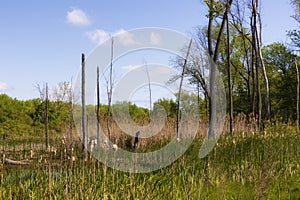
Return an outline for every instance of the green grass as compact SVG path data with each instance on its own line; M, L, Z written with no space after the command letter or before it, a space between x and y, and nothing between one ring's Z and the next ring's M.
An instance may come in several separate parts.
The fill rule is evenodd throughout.
M292 131L286 133L284 129L279 132L273 130L269 132L243 136L239 134L232 136L223 136L219 139L218 144L208 156L202 159L197 158L202 141L198 140L194 141L186 153L170 166L147 174L133 174L117 171L107 167L92 158L85 161L81 159L72 162L63 156L63 150L56 155L50 154L47 158L49 162L34 162L29 166L21 166L15 167L4 165L0 166L0 199L120 199L238 199L300 199L300 135ZM81 153L78 149L75 153L79 158ZM157 144L152 147L148 147L147 151L152 148L157 149Z

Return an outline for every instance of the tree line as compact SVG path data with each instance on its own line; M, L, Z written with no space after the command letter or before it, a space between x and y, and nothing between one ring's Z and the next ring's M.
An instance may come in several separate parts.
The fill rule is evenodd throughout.
M20 100L10 97L5 94L0 94L0 108L1 112L0 117L0 137L4 139L8 137L31 136L45 136L45 119L48 117L49 131L50 137L57 134L69 136L71 128L73 130L73 134L75 134L75 127L72 114L72 107L77 106L81 107L81 105L73 105L66 101L59 100L56 98L52 98L48 100L48 116L46 115L46 101L39 98L28 100ZM142 125L147 124L150 120L149 114L150 110L148 108L140 107L130 102L115 102L110 110L110 114L121 115L128 109L130 115L135 122ZM177 106L176 102L171 99L160 99L154 103L153 108L154 110L159 105L163 107L166 111L168 119L171 120L176 118ZM196 95L183 94L182 103L191 106L197 103ZM100 119L105 121L108 115L108 105L104 104L100 104ZM86 115L89 116L95 115L97 106L93 105L86 105ZM80 118L80 116L73 116L75 117ZM73 135L73 138L78 137Z
M198 27L194 33L194 42L188 61L187 68L184 75L189 81L194 86L200 91L207 105L209 116L211 116L214 92L211 90L214 88L212 80L214 81L217 67L224 82L227 99L227 110L230 121L230 132L232 132L232 123L234 116L243 113L249 118L253 116L256 118L257 125L261 131L266 124L277 122L299 124L299 94L298 53L300 45L300 30L292 30L288 31L287 36L290 42L286 44L278 42L263 46L263 40L262 36L263 28L263 18L261 12L261 3L264 1L254 0L204 0L208 11L206 16L208 20L207 25ZM299 22L300 9L298 0L293 0L291 4L295 9L296 14L292 17ZM184 61L183 56L176 58L173 62L174 66L179 69L183 68Z

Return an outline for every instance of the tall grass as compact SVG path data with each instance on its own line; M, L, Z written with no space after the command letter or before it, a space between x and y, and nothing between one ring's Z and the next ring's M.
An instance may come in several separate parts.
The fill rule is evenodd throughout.
M56 144L57 152L46 152L42 150L36 151L28 166L20 166L0 165L0 199L300 199L300 135L289 127L282 126L277 128L267 129L264 133L250 134L238 133L231 137L222 135L214 149L203 159L198 158L199 149L202 143L202 139L198 138L194 141L186 153L170 166L147 174L132 174L110 169L90 156L87 160L81 160L80 144L73 145L73 151L60 144ZM29 159L29 149L21 153L5 152L2 149L1 154L17 159ZM140 149L141 152L156 149L165 144L167 140L160 143L155 142L147 143L147 147ZM76 160L72 161L71 156L75 156Z

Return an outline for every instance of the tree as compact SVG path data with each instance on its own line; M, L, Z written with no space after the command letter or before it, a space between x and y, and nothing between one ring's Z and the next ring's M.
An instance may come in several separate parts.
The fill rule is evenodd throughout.
M296 59L295 62L296 76L297 82L296 97L296 111L297 115L296 122L297 131L299 131L299 120L300 116L299 109L299 92L300 84L299 75L298 62Z
M296 55L283 44L279 43L273 43L266 46L262 49L262 53L264 57L265 62L267 66L267 73L270 79L270 91L271 97L272 115L277 119L281 119L282 122L287 122L291 120L295 120L296 116L295 117L296 103L296 87L297 83L295 64Z
M82 142L83 158L86 158L86 148L85 148L87 144L86 141L86 111L85 94L85 56L83 53L82 55L81 63L82 67L82 72L81 76L82 80L81 85L82 83L82 88L81 93L82 91L81 97L82 105Z
M255 112L255 96L256 86L255 82L254 61L254 57L252 45L253 41L251 34L251 28L246 26L250 23L244 17L248 15L252 15L251 12L247 13L248 6L246 2L242 1L236 1L232 9L231 8L231 13L232 25L238 33L237 37L240 38L238 44L242 48L240 56L236 59L239 61L236 65L231 62L231 63L242 79L246 82L247 88L247 97L249 108L248 115ZM240 102L235 104L240 106Z
M167 114L167 117L170 119L168 120L173 119L175 119L177 111L177 105L175 101L171 99L160 99L155 102L154 103L153 110L155 110L158 105L163 107L165 110Z
M96 82L97 86L97 108L96 112L97 120L97 144L100 145L100 82L99 65L97 68L97 84Z
M46 149L50 148L49 147L49 114L49 98L48 87L48 83L44 84L42 86L38 84L37 83L36 87L39 92L40 96L42 102L41 103L45 106L43 110L44 110L44 117L45 133Z
M219 49L226 21L228 20L228 13L229 13L232 2L232 0L228 0L226 1L228 2L224 3L222 1L206 0L205 1L209 9L208 17L207 42L209 58L210 64L209 63L210 68L210 72L209 81L210 85L209 89L210 93L209 102L209 118L210 124L208 134L211 138L215 136L214 131L212 127L212 123L213 125L215 120L215 115L213 112L212 107L216 107L215 96L216 73L216 67L215 65L217 62L219 54ZM222 18L220 27L218 32L218 36L216 40L214 47L213 44L213 38L212 36L213 22L216 18L221 16L220 15L221 11L223 11L224 12L221 18Z
M46 82L46 90L45 105L45 128L46 144L46 148L49 149L49 131L48 118L49 102L48 88L48 84Z
M292 30L288 32L288 36L290 37L294 50L296 50L298 53L300 46L300 31L298 30ZM298 62L296 59L295 61L296 74L297 86L297 92L296 90L297 97L296 108L297 118L296 120L297 130L299 130L299 109L299 83L299 77ZM299 24L300 22L300 1L298 0L291 0L291 4L294 8L295 12L295 14L293 17Z
M257 47L257 56L259 60L259 65L258 63L257 67L260 65L262 72L262 73L264 79L265 93L265 102L266 112L265 116L266 120L269 120L270 118L270 106L269 91L269 87L268 78L267 76L261 48L262 48L262 21L261 17L260 12L257 11L258 3L260 1L256 0L255 3L252 1L253 6L253 10L254 14L256 13L258 19L259 29L257 28L257 23L254 16L253 25L256 26L255 30Z
M295 30L290 30L287 34L291 41L292 48L296 51L299 51L300 45L300 30L294 29ZM291 0L291 4L294 9L295 14L292 16L299 24L300 22L300 1L298 0Z
M230 126L230 134L234 133L233 132L233 98L232 89L231 76L231 72L230 55L230 36L229 25L229 21L228 18L226 22L227 38L227 47L226 51L227 57L227 67L228 83L228 87L229 105Z
M177 97L177 105L178 109L177 107L176 124L176 136L177 138L181 137L179 135L179 128L180 112L180 101L182 86L185 73L187 64L187 60L189 56L192 43L192 38L189 43L189 44L184 62L182 68L182 72L181 76L180 81L179 89Z
M295 13L292 17L299 23L300 23L300 1L298 0L291 0L291 5L293 6Z
M4 139L8 137L27 135L31 135L34 134L34 129L32 128L34 123L32 117L35 111L34 105L39 105L40 102L38 100L20 101L16 100L18 99L14 99L5 94L0 94L0 108L1 112L0 117L0 133L1 139Z
M107 94L108 102L107 119L107 127L109 141L111 138L111 132L110 128L111 124L111 110L112 102L113 84L113 65L114 47L114 39L115 38L111 37L111 56L109 72L109 80L108 78L106 85L107 83Z

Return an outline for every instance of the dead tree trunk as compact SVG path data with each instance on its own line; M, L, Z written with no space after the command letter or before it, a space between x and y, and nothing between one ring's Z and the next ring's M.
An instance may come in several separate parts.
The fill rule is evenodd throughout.
M227 31L227 64L228 82L228 87L229 105L229 118L230 122L229 123L230 133L232 136L233 130L233 96L232 92L231 75L230 58L230 38L229 23L228 16L226 21Z
M183 67L181 77L179 88L177 99L177 107L176 124L176 137L179 138L180 138L179 132L179 128L180 112L180 100L182 87L184 76L186 70L187 60L189 56L190 51L192 43L192 39L191 39L188 47L186 56L185 58Z
M257 36L257 0L252 0L252 14L251 21L252 41L252 51L253 49L252 62L256 63L255 64L256 80L256 85L257 97L256 95L257 101L257 123L259 130L262 130L262 108L261 95L260 84L259 61L258 57L257 42L256 44L257 39L256 34Z
M71 145L73 142L73 101L72 86L73 82L72 84L72 78L71 80L71 84L69 90L69 103L70 109L69 107L70 111L69 109L70 114L69 112L70 116L68 117L70 117L69 124L69 130Z
M46 148L48 151L49 147L49 134L48 130L49 132L48 119L48 112L49 108L47 107L49 107L48 92L48 83L46 83L46 91L45 106L45 130L46 144Z
M256 27L256 31L257 47L257 48L259 59L262 71L263 78L264 78L265 96L266 115L265 117L269 122L270 118L270 107L269 90L269 83L266 71L261 48L262 42L262 24L260 15L258 14L259 25L260 29L258 34L258 31ZM258 0L257 0L257 4L258 2Z
M97 67L97 113L96 111L97 115L97 143L99 146L100 142L100 88L99 73L99 67Z
M295 60L296 73L297 79L296 77L297 81L297 89L296 93L297 97L296 102L296 110L297 116L296 121L297 131L299 131L299 116L300 118L299 113L299 88L300 86L299 73L298 67L297 60Z
M86 116L85 99L85 56L86 55L82 54L82 95L81 93L82 99L82 142L83 158L86 158Z
M151 85L149 73L148 67L147 63L145 63L146 71L148 82L149 96L150 96L149 99L150 112L152 109L152 96Z
M114 48L113 50L114 40L112 36L111 41L111 58L110 67L109 78L109 82L107 86L108 105L107 116L107 128L109 141L111 138L111 132L110 128L111 124L111 111L112 97L113 81L112 83L113 76L112 78L113 68L113 58Z

